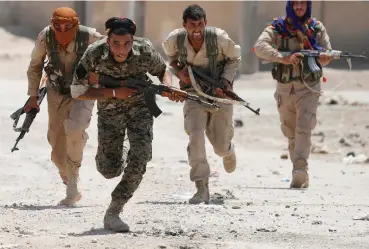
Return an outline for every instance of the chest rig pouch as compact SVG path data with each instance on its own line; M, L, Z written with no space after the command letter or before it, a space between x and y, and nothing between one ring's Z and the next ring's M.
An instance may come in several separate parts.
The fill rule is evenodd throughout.
M293 70L293 66L291 65L286 65L281 63L275 62L274 64L273 62L272 75L273 79L274 79L278 82L284 84L284 83L288 83L291 81L293 74L292 76ZM278 49L278 51L283 52L289 52L288 38L286 38L282 37L280 46Z
M207 26L205 29L205 37L206 55L209 61L209 64L207 68L203 68L195 67L205 73L209 76L218 81L224 69L225 61L218 62L217 59L219 51L218 50L217 36L215 27ZM183 28L179 34L178 33L177 40L177 45L179 52L179 60L180 68L182 68L187 64L187 50L185 46L185 42L187 31ZM180 88L183 90L191 88L192 87L187 85ZM211 92L211 89L202 89L206 92Z
M48 58L48 63L44 69L48 77L49 82L54 90L60 94L70 96L70 86L72 82L72 75L68 77L65 76L65 66L61 63L59 53L59 45L51 28L49 27L46 31L46 44L50 52L50 58ZM77 30L75 42L75 50L77 57L75 62L72 68L72 72L73 72L88 46L89 35L89 31L87 27L80 25L78 30Z
M278 82L283 84L288 83L294 80L300 80L303 82L309 82L318 81L322 77L323 73L322 67L319 61L318 51L313 51L309 50L309 53L316 53L311 56L306 55L302 58L300 66L300 75L293 77L293 65L287 65L280 63L274 63L273 67L272 72L273 79L277 80ZM283 37L281 41L281 45L278 50L281 52L291 52L288 45L288 38Z

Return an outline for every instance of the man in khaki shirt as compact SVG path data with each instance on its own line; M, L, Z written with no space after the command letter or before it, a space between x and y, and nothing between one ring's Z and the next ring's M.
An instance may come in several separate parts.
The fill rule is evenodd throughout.
M320 79L322 75L322 70L317 76L310 72L306 75L303 71L300 63L302 55L298 52L287 56L283 56L280 51L298 51L302 49L318 50L327 49L332 49L327 32L323 24L315 19L311 18L312 1L287 1L286 9L287 13L286 17L275 18L271 24L266 27L256 42L254 47L256 55L260 58L274 63L274 67L272 73L274 79L278 82L276 91L274 96L276 100L281 123L281 129L284 136L288 138L290 158L293 164L291 188L308 188L309 184L308 167L308 159L311 147L311 132L315 127L317 122L316 115L321 86ZM317 61L320 68L328 64L332 59L323 53Z
M78 178L83 155L83 151L89 135L84 131L88 128L91 118L94 101L88 100L76 100L70 97L70 86L74 69L87 46L95 41L104 37L94 29L80 25L78 17L76 13L72 8L62 7L55 10L51 19L51 24L43 29L38 36L31 54L31 60L27 71L28 81L28 94L31 98L25 109L26 112L34 108L39 109L37 102L37 96L43 69L45 69L47 77L46 85L48 94L47 95L49 122L47 136L49 143L52 148L51 155L51 159L58 169L62 181L67 185L66 196L59 204L66 205L72 205L81 199L81 194L77 186ZM46 55L48 58L49 64L44 68L44 62Z
M205 36L205 30L207 22L205 11L199 6L195 4L188 7L184 10L183 17L183 25L184 29L177 29L170 33L166 40L162 44L164 51L168 58L171 67L177 72L176 74L180 81L180 85L182 89L193 92L186 65L192 65L203 69L208 72L210 67L207 55L207 47L208 42L216 42L217 48L216 61L220 67L219 74L220 81L227 85L227 87L232 88L235 75L241 60L240 46L236 45L229 37L225 31L215 27L215 35L216 41L210 40L210 38ZM216 154L223 158L224 169L229 173L233 172L236 167L236 158L233 141L234 130L232 117L233 113L233 105L222 104L219 110L215 112L206 109L202 106L192 101L186 101L184 108L184 128L189 137L189 143L187 148L189 163L191 167L190 176L190 180L196 183L197 192L189 201L190 204L209 203L209 193L208 180L210 173L210 167L206 158L205 143L205 132ZM219 96L224 97L222 90L215 89ZM184 48L187 56L181 56L180 51L183 51ZM184 40L179 37L182 31L184 35ZM179 38L183 43L177 43Z

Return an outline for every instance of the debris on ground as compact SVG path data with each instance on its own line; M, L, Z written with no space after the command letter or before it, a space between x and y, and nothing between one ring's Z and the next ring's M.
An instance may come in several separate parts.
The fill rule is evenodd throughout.
M322 132L316 132L311 134L313 135L311 136L324 136L326 135Z
M319 104L332 105L347 105L348 103L348 101L341 96L337 95L338 96L328 96L324 95L320 97Z
M243 121L238 119L235 119L234 122L234 126L237 127L243 127Z
M350 146L352 145L347 142L346 141L344 138L341 138L339 141L340 144L346 147L352 147Z
M359 101L353 101L349 103L349 105L354 106L367 106L367 104Z
M285 160L288 159L288 154L281 154L280 158Z
M241 209L241 207L239 206L232 206L232 209Z
M237 199L234 195L232 191L228 190L225 190L225 194L215 193L211 196L210 201L211 204L222 205L223 205L225 200L237 200Z
M272 173L274 175L280 175L280 172L276 170L273 170Z
M270 228L260 228L256 229L256 231L261 232L275 232L278 230L276 228L272 227Z
M365 215L367 216L357 216L352 219L355 220L369 221L369 215Z
M346 157L341 160L346 164L360 164L369 163L369 158L363 154L362 154L355 156L356 155L353 152L349 153L348 153Z
M210 177L217 177L215 178L219 177L219 172L215 171L212 171L209 176Z
M329 153L327 148L323 145L321 145L315 144L317 145L312 145L311 149L311 153L314 154L327 154Z

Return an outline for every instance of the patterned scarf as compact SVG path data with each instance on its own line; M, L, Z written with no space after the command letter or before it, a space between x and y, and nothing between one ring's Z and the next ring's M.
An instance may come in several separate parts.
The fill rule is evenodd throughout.
M315 37L313 36L313 32L318 23L315 18L311 18L312 1L307 1L307 9L302 21L297 17L293 9L293 1L288 0L286 6L286 16L275 18L270 24L279 35L290 38L296 37L300 40L301 49L323 50L324 49L320 46L318 44Z
M62 49L66 50L67 47L70 42L72 42L76 35L80 22L76 12L72 9L68 7L62 7L55 9L55 10L51 19L52 28L55 34L56 39ZM69 30L63 32L55 28L55 24L56 25L60 24L72 24L73 28Z

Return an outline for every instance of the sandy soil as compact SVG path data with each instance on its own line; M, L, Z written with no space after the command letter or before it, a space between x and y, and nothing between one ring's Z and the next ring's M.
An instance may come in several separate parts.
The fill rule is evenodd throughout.
M271 79L269 72L243 76L236 83L236 91L256 108L261 107L261 115L257 116L243 107L235 106L235 124L243 124L235 128L235 141L238 160L237 170L231 175L224 172L221 159L216 156L207 141L207 154L213 170L210 185L212 204L193 206L185 203L195 190L194 184L189 181L189 168L186 155L187 137L183 130L182 105L158 97L158 104L164 113L155 120L153 150L153 159L149 164L144 180L124 210L122 218L130 224L132 232L125 234L115 234L103 229L102 219L110 200L110 194L120 179L105 180L96 170L94 160L97 144L96 109L88 131L90 138L86 147L81 174L81 186L83 198L75 208L57 207L58 201L64 197L65 187L60 181L56 168L50 161L50 150L46 137L47 123L46 100L30 131L19 145L20 151L10 152L17 135L12 131L12 122L9 115L26 101L26 71L33 41L13 36L0 28L0 95L1 101L0 116L1 124L0 225L0 248L80 248L127 248L131 249L172 248L188 249L299 248L369 248L369 221L364 216L369 214L369 198L368 163L363 162L368 154L369 131L368 84L369 71L338 71L330 69L325 70L328 81L322 88L327 92L322 98L318 113L319 122L314 132L310 168L311 187L307 190L290 190L291 166L289 160L281 159L281 155L287 153L287 142L280 131L279 120L273 97L275 84ZM345 158L349 152L359 157ZM339 84L335 90L330 90Z

